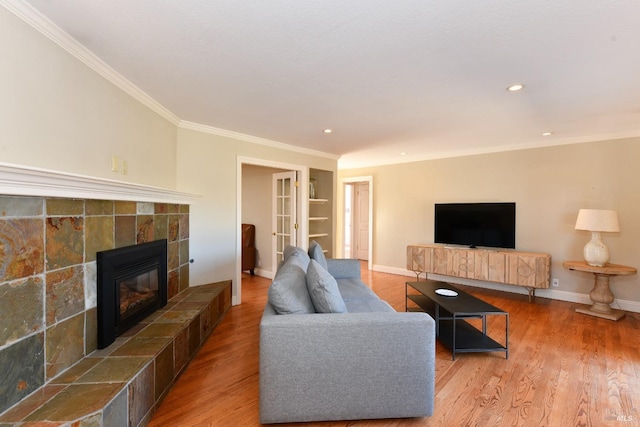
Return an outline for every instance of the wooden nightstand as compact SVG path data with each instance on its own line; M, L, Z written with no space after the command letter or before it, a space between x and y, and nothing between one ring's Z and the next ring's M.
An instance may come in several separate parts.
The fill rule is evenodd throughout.
M636 274L637 270L632 267L614 264L607 264L602 267L588 265L585 261L566 261L562 263L566 269L593 273L595 277L595 283L590 295L593 305L589 308L577 308L576 312L595 316L611 320L617 321L625 315L623 311L611 309L610 305L614 300L614 296L610 290L609 281L611 276L626 275Z

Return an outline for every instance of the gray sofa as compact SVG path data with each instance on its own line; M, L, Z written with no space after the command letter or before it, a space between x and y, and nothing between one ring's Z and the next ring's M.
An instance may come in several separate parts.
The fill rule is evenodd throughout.
M360 280L360 263L356 260L324 259L320 246L313 242L309 250L313 261L299 248L287 247L284 259L269 290L269 301L266 305L260 325L260 422L265 423L416 417L430 416L433 412L435 367L435 322L428 314L397 312ZM329 285L319 291L310 285L318 277Z

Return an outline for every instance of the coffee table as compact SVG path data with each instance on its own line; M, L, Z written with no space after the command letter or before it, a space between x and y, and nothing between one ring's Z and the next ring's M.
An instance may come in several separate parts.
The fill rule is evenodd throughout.
M426 312L434 318L436 325L436 335L444 345L451 350L453 361L458 353L484 352L505 352L505 357L508 358L509 314L502 310L463 291L447 283L433 280L427 280L418 282L406 282L405 290L406 294L406 311L415 311ZM501 344L487 335L487 317L493 315L505 316L505 343ZM435 292L439 289L443 289L456 292L458 296L443 296ZM481 319L482 323L482 331L475 327L466 320ZM417 290L420 294L412 294L408 293L409 287ZM409 307L409 301L415 303L418 307Z

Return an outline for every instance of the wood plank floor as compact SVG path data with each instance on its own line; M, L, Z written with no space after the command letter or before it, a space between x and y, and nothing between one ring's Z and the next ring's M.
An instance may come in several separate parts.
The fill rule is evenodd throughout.
M432 417L416 419L348 421L305 424L325 426L640 426L640 315L632 312L617 322L575 313L576 304L539 298L529 304L527 296L464 286L467 291L510 313L509 358L505 360L504 353L462 354L452 361L450 352L438 342L436 352L436 384L435 411ZM258 375L259 325L270 280L243 274L243 303L230 310L163 401L149 426L259 426L258 401ZM363 270L363 279L381 297L399 311L405 311L405 282L411 278ZM504 319L489 322L489 334L504 335Z

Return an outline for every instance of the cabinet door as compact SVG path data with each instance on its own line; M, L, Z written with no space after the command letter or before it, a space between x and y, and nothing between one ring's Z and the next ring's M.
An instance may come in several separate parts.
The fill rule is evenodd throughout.
M407 247L407 270L415 272L432 273L432 262L433 248L426 247L422 246L411 246L411 245Z
M507 283L534 288L548 288L548 267L549 261L548 257L535 255L509 254L507 256L508 261L507 266Z

